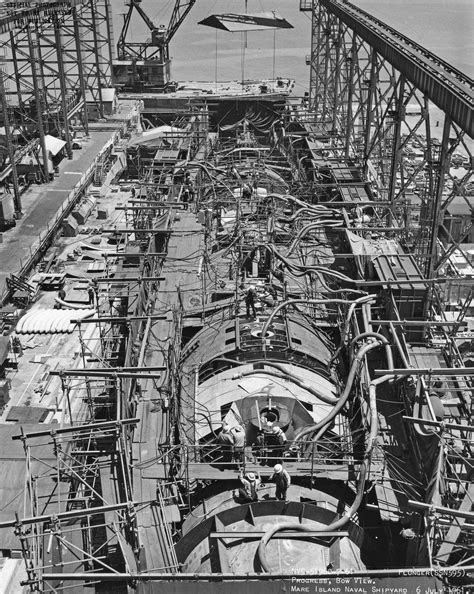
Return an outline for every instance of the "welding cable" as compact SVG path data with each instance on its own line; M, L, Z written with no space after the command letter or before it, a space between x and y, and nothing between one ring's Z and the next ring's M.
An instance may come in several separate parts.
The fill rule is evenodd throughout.
M341 288L334 289L330 288L323 279L321 272L311 271L307 271L310 273L314 273L318 278L320 284L327 293L338 293L343 292L347 294L349 293L354 294L362 294L366 297L366 292L361 290L344 288L340 287Z
M345 512L343 516L328 525L318 528L318 532L331 532L339 530L349 522L352 517L356 514L362 502L365 491L365 486L374 448L378 434L379 427L377 414L376 387L382 383L395 377L389 374L371 382L369 386L370 428L367 444L362 462L361 461L357 485L356 496L350 508ZM304 526L299 523L279 523L274 526L263 535L260 541L257 552L260 563L263 570L269 574L272 570L266 554L266 547L270 539L278 532L290 529L305 532L312 531L312 528ZM365 346L374 346L373 342L372 345Z
M339 210L329 208L325 206L315 205L311 207L306 206L299 208L294 214L289 217L282 217L288 222L292 222L299 217L304 214L312 215L313 217L318 215L323 216L337 216L341 214Z
M336 278L341 281L353 284L357 282L357 281L343 274L336 271L331 270L322 266L310 266L293 263L291 262L277 250L273 244L264 244L256 247L264 247L272 251L273 254L279 259L291 270L296 268L297 269L309 271L316 271L329 276Z
M340 227L345 223L342 221L337 221L326 219L321 219L321 220L309 223L299 231L296 237L293 241L290 247L288 253L288 257L292 253L303 237L310 231L316 229L320 229L324 227Z

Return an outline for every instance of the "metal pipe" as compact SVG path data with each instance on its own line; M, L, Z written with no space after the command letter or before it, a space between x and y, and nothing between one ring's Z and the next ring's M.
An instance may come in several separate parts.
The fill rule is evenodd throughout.
M299 574L294 571L289 573L247 573L243 574L223 573L160 573L156 572L142 573L90 573L86 572L78 573L45 573L43 577L49 581L56 580L80 581L84 580L111 581L145 581L194 582L198 579L209 581L265 581L286 579L295 581L302 580L311 580L325 578L334 578L342 575L347 577L347 570L335 571L318 571ZM363 570L351 569L350 577L404 577L433 576L433 567L410 567L395 569L371 569ZM454 571L460 571L460 575L474 571L474 565L464 566L436 567L436 574L452 576Z
M95 507L64 512L55 513L48 515L41 515L3 522L0 522L0 528L14 527L18 524L23 525L37 524L45 522L50 522L54 519L58 520L67 519L79 518L94 515L98 515L110 511L115 511L127 508L133 506L143 505L143 502L137 502L132 501L118 504Z
M115 430L117 426L138 424L141 419L139 418L132 418L128 419L122 419L118 421L111 421L94 423L82 425L78 425L69 427L52 428L48 430L34 432L24 433L12 436L12 440L22 440L30 438L71 433L77 433L84 431L92 432L96 433L102 430L112 429Z
M393 370L394 375L402 377L414 375L428 375L451 376L474 376L474 367L461 367L459 368L429 368L407 369L400 369L398 368ZM377 377L383 374L387 371L379 369L375 369L374 373Z
M474 432L474 426L470 425L464 425L453 423L446 423L442 421L430 420L423 419L415 417L403 416L403 419L413 423L437 427L441 429L453 429L462 432L464 431L469 433Z
M446 507L429 504L412 500L408 500L408 505L409 507L418 511L425 511L431 514L436 513L443 515L451 515L449 516L464 518L470 520L474 520L474 512L453 509Z

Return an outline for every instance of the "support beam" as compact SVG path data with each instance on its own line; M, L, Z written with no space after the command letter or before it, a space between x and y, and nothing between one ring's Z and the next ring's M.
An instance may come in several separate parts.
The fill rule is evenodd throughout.
M52 522L58 520L64 520L99 515L108 512L121 510L139 505L139 503L131 501L128 502L104 506L95 507L70 511L47 515L40 515L33 517L28 517L17 520L13 520L5 522L0 522L0 529L5 528L14 527L18 524L23 525L29 525L38 524L46 522Z
M128 419L124 419L113 421L100 422L66 427L52 428L48 430L24 433L17 435L11 437L13 441L46 436L55 436L65 434L74 434L82 432L95 432L109 430L113 430L123 425L135 425L140 422L140 418L132 418Z
M49 371L50 375L64 377L87 377L91 378L98 377L125 378L136 379L140 378L151 379L160 379L162 374L133 371L134 368L125 368L131 371L114 371L112 367L111 369L102 369L94 370L96 369L58 370ZM153 368L152 366L151 370L158 369L163 370L163 367Z

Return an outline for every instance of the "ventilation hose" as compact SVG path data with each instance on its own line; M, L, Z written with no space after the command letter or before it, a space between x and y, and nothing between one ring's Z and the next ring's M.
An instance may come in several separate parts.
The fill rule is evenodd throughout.
M374 342L362 346L358 351L352 363L345 388L343 393L336 404L326 417L317 423L311 424L302 428L294 434L294 441L300 441L304 436L315 432L327 427L343 407L347 401L350 395L355 377L357 373L360 364L365 355L372 350L380 346L380 342Z

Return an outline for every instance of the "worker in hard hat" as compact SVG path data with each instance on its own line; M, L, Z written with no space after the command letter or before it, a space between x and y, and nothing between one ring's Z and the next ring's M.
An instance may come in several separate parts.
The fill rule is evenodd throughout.
M291 479L288 473L281 464L276 464L274 467L274 472L270 480L275 483L276 487L275 494L276 498L285 502L288 488L291 483Z
M286 446L287 440L286 434L284 432L278 425L273 425L270 436L269 435L269 440L273 447L271 447L273 460L276 463L281 463Z
M244 428L240 425L236 425L231 431L233 438L234 445L233 450L233 461L242 466L244 460L245 448L246 437Z
M244 503L248 503L258 501L258 494L257 490L261 483L261 478L259 472L257 475L252 472L248 472L244 475L243 469L241 469L239 475L239 479L242 485L242 487L238 490L237 497L235 493L234 495L239 501Z
M220 445L221 455L220 461L226 463L232 461L233 453L234 441L234 437L228 424L224 422L222 425L222 429L217 437L217 441Z

